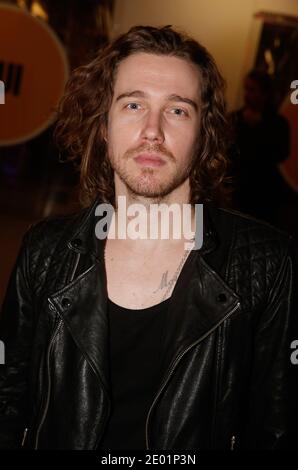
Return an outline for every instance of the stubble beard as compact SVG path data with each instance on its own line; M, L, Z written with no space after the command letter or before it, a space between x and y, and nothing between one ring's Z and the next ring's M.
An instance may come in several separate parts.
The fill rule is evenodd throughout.
M175 172L169 176L158 177L159 169L152 168L148 167L139 169L137 175L133 175L127 171L124 165L119 164L111 155L110 157L111 166L117 175L126 187L131 198L136 200L140 197L149 198L155 202L159 202L182 184L184 183L189 176L191 170L192 160L188 165L178 169L175 163ZM128 161L125 157L123 161ZM166 163L167 165L172 163Z

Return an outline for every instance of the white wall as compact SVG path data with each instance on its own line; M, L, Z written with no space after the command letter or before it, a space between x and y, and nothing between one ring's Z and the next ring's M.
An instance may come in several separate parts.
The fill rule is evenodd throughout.
M253 14L258 11L276 12L298 16L298 0L116 0L114 23L112 37L127 31L132 25L141 24L160 25L169 24L185 30L203 44L211 52L228 84L227 97L229 108L236 108L241 102L241 79L252 63L259 30L260 23L253 19Z

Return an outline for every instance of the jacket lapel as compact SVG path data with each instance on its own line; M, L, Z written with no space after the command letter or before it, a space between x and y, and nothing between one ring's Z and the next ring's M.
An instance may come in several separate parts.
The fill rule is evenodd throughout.
M199 252L192 252L189 257L177 282L171 298L168 310L163 363L161 368L163 374L170 369L180 355L195 343L198 343L206 338L210 334L227 318L236 310L239 304L239 298L213 270L209 266Z
M220 242L217 232L211 217L209 204L204 204L203 223L203 247L199 250L192 250L176 283L170 302L168 310L164 354L161 370L162 375L169 370L182 353L194 344L204 340L210 334L227 318L235 312L240 304L238 296L227 284L223 279L207 262L208 257L215 254Z
M107 300L106 289L103 278L103 268L100 262L96 261L90 268L62 290L50 297L51 301L60 315L77 345L83 353L92 369L101 380L107 390L109 389L108 366L108 330L107 307Z
M97 199L79 225L72 234L67 244L68 249L77 253L77 265L71 281L62 289L50 296L50 300L63 320L74 340L86 358L88 362L107 390L109 390L108 341L109 337L107 310L107 298L106 275L104 263L104 241L98 240L95 235L95 209L98 203Z

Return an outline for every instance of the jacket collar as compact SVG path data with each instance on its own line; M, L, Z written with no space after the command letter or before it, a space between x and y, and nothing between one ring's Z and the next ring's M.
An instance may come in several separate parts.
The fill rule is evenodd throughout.
M104 257L104 248L105 242L96 238L95 230L97 219L95 215L96 208L101 201L97 198L88 209L83 210L83 214L77 224L76 223L74 229L72 232L67 244L68 248L78 253L83 254L89 253L90 254L97 259L102 260Z
M218 273L212 269L206 260L206 256L218 249L219 237L211 218L208 204L204 204L204 212L203 245L201 249L191 252L177 281L169 304L168 319L165 341L165 352L162 365L163 374L167 371L178 357L193 344L202 341L236 310L239 303L239 298L226 283ZM79 254L82 258L89 253L91 257L89 264L83 264L84 268L82 272L78 271L74 279L62 289L51 296L51 301L67 326L74 340L79 347L94 371L108 390L109 386L108 345L109 332L107 306L108 300L104 259L104 241L98 240L95 235L95 209L98 203L98 199L86 212L80 223L73 232L68 242L68 248ZM66 303L65 298L71 301Z
M100 260L104 260L104 252L105 240L100 240L96 238L95 231L96 222L100 219L95 216L96 207L100 204L100 200L97 198L89 208L85 210L84 214L77 227L75 228L68 241L68 247L75 252L83 254L88 252L96 258ZM214 250L218 244L218 236L210 215L211 204L205 203L203 206L203 216L204 220L203 227L203 246L199 251L202 256Z

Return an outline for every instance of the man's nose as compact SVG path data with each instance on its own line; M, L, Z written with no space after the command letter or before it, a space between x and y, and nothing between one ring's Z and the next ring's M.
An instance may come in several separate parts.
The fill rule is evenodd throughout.
M142 139L148 141L152 141L156 143L160 143L160 144L164 142L164 135L162 125L162 117L159 112L149 111L144 120L142 131Z

